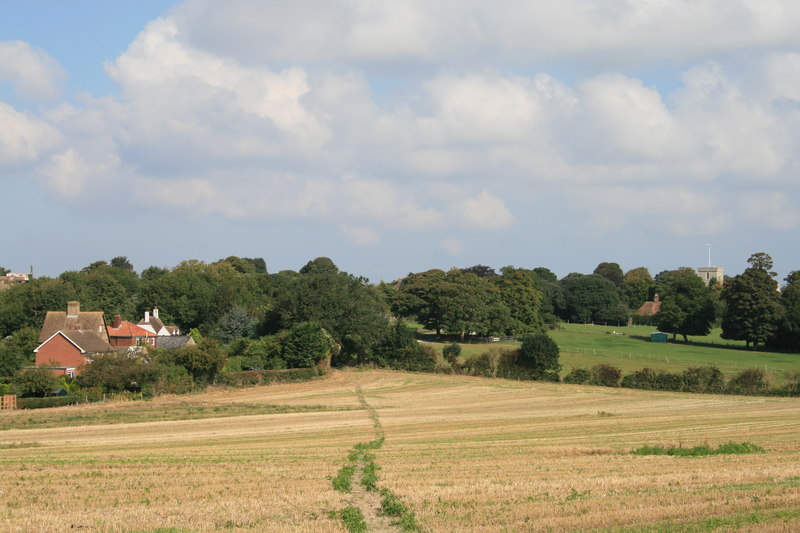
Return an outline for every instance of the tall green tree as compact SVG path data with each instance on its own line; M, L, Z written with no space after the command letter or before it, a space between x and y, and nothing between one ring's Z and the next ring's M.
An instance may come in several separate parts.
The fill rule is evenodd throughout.
M601 323L624 324L627 320L627 312L625 306L622 302L620 292L614 283L604 277L597 274L585 275L573 272L560 281L564 290L566 305L565 318L572 321L586 323L590 322Z
M33 351L38 344L38 330L34 328L29 327L27 328L22 328L6 338L0 338L0 376L12 376L25 366L33 364L35 359Z
M283 356L289 368L305 368L314 367L325 358L330 348L327 338L319 324L314 322L301 322L293 325L286 334L283 341Z
M800 277L797 280L791 283L784 288L781 294L780 301L783 308L783 318L779 323L774 337L769 341L769 345L775 348L792 352L800 353Z
M755 254L751 257L753 266L747 269L741 274L726 280L722 293L722 299L725 304L725 311L722 322L722 338L745 341L747 346L757 347L767 342L776 332L784 316L784 310L781 304L776 282L769 271L772 266L771 258L765 254Z
M672 333L674 337L680 333L686 342L688 335L696 335L703 336L708 334L715 319L715 306L712 291L708 288L700 277L696 275L693 269L687 268L682 268L662 275L661 311L657 316L659 329L665 332Z
M391 304L392 312L399 317L416 320L429 329L434 329L439 333L442 326L442 308L438 300L440 284L445 283L445 272L438 269L433 269L418 273L411 273L402 280L398 290L392 299Z
M652 295L651 292L654 286L654 281L647 268L643 267L639 267L628 271L624 276L621 287L626 299L626 303L630 309L636 310L644 304L644 302L649 301Z
M508 275L504 274L497 283L503 302L510 311L511 327L514 334L532 333L543 330L544 325L541 312L543 295L535 286L534 276L525 271L518 270Z
M518 363L534 370L534 375L539 379L550 376L557 378L558 373L561 369L559 358L560 351L556 343L546 333L540 333L536 334L529 334L524 336L519 351Z
M620 265L614 262L601 262L595 269L593 273L601 276L613 282L617 287L621 287L624 277L624 275Z
M388 311L383 302L383 298L377 287L368 284L366 278L356 277L341 271L335 273L327 269L321 272L311 272L288 279L286 287L276 298L275 313L271 318L277 317L278 323L270 323L266 330L287 329L299 322L315 322L321 325L342 348L336 364L359 362L380 339L388 322Z

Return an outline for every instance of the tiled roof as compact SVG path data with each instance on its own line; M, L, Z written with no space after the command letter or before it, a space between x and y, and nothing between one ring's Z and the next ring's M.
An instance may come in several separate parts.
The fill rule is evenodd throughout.
M75 316L67 316L67 313L63 311L48 311L39 337L38 342L41 343L53 336L58 331L66 332L77 331L91 332L100 339L108 343L108 334L106 330L104 317L102 312L80 312Z
M176 335L174 336L160 336L156 338L156 348L161 349L179 349L188 346L192 346L196 344L193 338L188 335Z
M121 321L119 328L114 328L113 325L107 327L108 337L153 337L157 335L128 321Z
M51 338L57 335L62 335L72 343L80 348L83 352L90 353L98 353L112 351L113 349L110 344L94 333L89 331L78 330L62 331L55 331L50 337L44 339L36 351L47 341Z
M660 311L661 305L661 301L647 301L638 309L637 313L640 315L645 315L650 316L658 314Z
M151 315L149 318L149 322L147 322L143 319L138 322L139 325L150 325L157 334L164 326L163 322L158 318Z

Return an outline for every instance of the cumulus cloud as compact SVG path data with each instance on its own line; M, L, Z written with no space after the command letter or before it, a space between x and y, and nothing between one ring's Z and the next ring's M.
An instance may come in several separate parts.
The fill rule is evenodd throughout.
M0 102L0 152L0 165L35 162L57 145L61 137L58 130L46 122L30 115L16 110L10 105Z
M342 2L315 0L298 5L279 4L254 0L232 0L221 4L207 0L193 0L181 5L173 15L187 31L188 38L201 48L258 62L354 62L362 65L380 61L384 63L463 64L478 60L488 64L534 65L547 61L566 60L617 68L655 61L694 60L716 54L742 50L798 47L800 40L794 21L800 19L800 6L778 0L733 0L632 2L623 0L564 0L557 2L531 2L524 0L505 0L488 3L475 0L409 0L400 3Z
M450 237L441 240L439 244L441 249L451 256L457 256L462 254L464 250L463 244L460 239Z
M51 101L60 95L59 83L63 77L63 71L57 62L50 56L46 52L32 48L29 43L21 41L5 41L0 43L0 80L8 80L13 83L18 94L27 99Z
M274 220L314 220L337 229L356 246L376 246L385 228L425 231L475 230L501 232L516 225L532 225L561 217L599 234L636 224L671 234L687 234L700 226L712 232L732 231L744 223L785 230L800 227L796 215L800 143L800 60L795 52L800 36L786 19L800 18L800 6L760 1L598 2L571 0L547 4L513 1L488 4L471 0L390 4L322 1L300 5L238 0L224 3L189 0L168 15L150 22L123 53L105 66L108 74L119 87L119 95L58 105L35 116L0 103L0 119L13 126L0 131L0 164L27 164L46 186L75 201L124 180L136 205L235 218ZM668 90L654 85L635 73L641 59L666 61L679 56L692 61ZM713 54L749 49L748 77L740 63ZM560 60L593 65L567 74L547 67ZM439 246L449 254L463 253L465 243L445 238ZM752 197L752 190L766 183L773 189Z
M380 244L380 239L375 229L367 227L355 226L344 224L340 226L340 228L343 234L352 242L358 246L370 246Z

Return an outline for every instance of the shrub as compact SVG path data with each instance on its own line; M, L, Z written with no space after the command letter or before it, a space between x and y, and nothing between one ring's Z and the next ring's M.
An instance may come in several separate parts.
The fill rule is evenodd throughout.
M414 335L414 331L398 320L386 330L383 338L374 349L371 360L378 365L401 370L432 372L436 367L436 353L431 347L417 342Z
M55 377L50 369L46 367L38 367L34 369L23 371L14 378L13 383L13 389L20 397L43 397L49 395L51 391L59 385L58 379Z
M184 367L192 377L195 382L202 385L213 382L220 371L223 367L226 359L226 354L218 342L211 339L204 338L199 345L193 346L189 346L173 351L165 356L165 362L176 364Z
M564 383L575 384L586 384L591 380L592 376L591 372L587 369L581 368L573 368L564 378Z
M233 387L244 387L258 385L264 385L272 383L279 383L305 381L312 379L320 374L316 367L311 368L280 370L258 370L234 372L225 372L220 375L220 380L222 384Z
M495 354L496 367L495 376L501 378L523 380L536 380L549 379L549 373L542 374L529 367L518 364L519 354L519 350L505 350L496 348L492 348L489 352ZM556 382L559 378L556 374Z
M658 379L656 370L648 368L643 368L643 369L636 371L632 374L627 375L622 379L621 386L628 388L632 388L650 390L654 390Z
M90 387L101 387L107 392L140 392L142 388L155 382L159 376L157 365L146 362L138 357L126 354L113 352L106 354L95 356L94 361L83 369L78 379L83 386Z
M762 394L768 390L769 385L765 371L755 368L751 368L742 371L729 381L727 389L729 393L738 394L751 395Z
M800 395L800 370L793 370L787 372L784 377L785 387L788 396L793 396Z
M18 407L24 409L34 409L55 407L59 407L79 403L79 399L73 396L56 396L54 397L35 398L33 397L23 398L19 400Z
M327 338L320 325L314 322L302 322L292 326L286 335L283 344L283 358L289 368L306 368L316 365L326 357L330 347Z
M722 392L725 386L724 377L721 371L715 366L707 366L703 367L693 367L686 370L682 373L685 391L703 393L715 393Z
M455 367L458 363L458 359L461 354L461 346L456 343L452 343L447 345L443 347L443 357L450 365Z
M559 349L556 343L545 333L532 334L525 335L522 340L522 344L519 350L518 364L534 369L535 374L542 376L549 372L553 372L558 373L561 368L559 361Z
M619 386L621 377L621 372L619 368L604 363L594 366L591 371L592 375L591 384L611 387L615 387Z
M490 350L470 359L465 363L465 367L471 375L489 377L495 377L497 370L497 353Z

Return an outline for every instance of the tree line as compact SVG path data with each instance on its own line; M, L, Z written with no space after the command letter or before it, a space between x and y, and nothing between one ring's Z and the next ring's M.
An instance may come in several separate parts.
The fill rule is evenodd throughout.
M170 269L151 266L137 273L125 256L92 263L79 271L64 272L56 278L41 277L0 291L0 375L10 376L32 362L37 336L47 311L65 309L67 301L79 300L83 309L104 311L109 322L116 313L136 323L146 309L159 306L161 320L192 332L202 343L178 362L196 381L210 380L221 370L300 368L313 365L330 353L338 366L369 364L425 370L434 359L400 321L412 321L455 341L471 336L522 336L540 334L562 321L626 324L642 303L660 294L661 311L654 319L661 330L677 336L706 335L714 325L721 325L724 338L743 340L750 346L800 352L800 271L791 272L779 293L770 256L761 252L750 257L750 267L741 274L708 286L689 268L664 271L652 277L644 266L624 273L617 263L601 262L591 274L572 273L560 279L547 268L502 267L498 272L485 265L411 273L396 282L372 284L365 278L341 271L329 258L315 258L298 270L269 273L264 259L231 257L208 263L189 259Z

